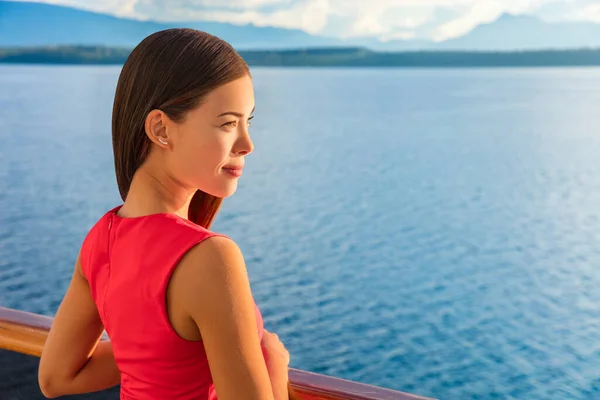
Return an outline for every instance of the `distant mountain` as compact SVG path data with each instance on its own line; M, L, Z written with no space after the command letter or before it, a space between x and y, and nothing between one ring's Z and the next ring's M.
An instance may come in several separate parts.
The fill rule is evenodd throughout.
M385 67L412 68L513 67L541 67L600 66L600 50L548 50L500 52L438 51L389 52L381 53L362 48L336 48L288 50L241 50L240 54L250 66L301 67ZM0 63L29 64L71 64L122 65L128 57L130 50L122 48L113 48L90 46L54 46L33 48L29 47L0 49Z
M349 46L364 47L379 51L442 50L485 50L489 51L539 49L568 49L588 47L600 48L600 24L582 22L562 23L547 23L531 16L517 16L506 14L491 23L480 25L464 36L438 43L422 40L397 40L384 43L374 38L362 38L347 40L312 35L300 30L255 26L251 24L241 25L205 21L166 23L128 19L55 5L0 0L0 47L72 45L122 47L131 48L152 32L173 27L188 27L206 31L226 40L239 50L260 49L290 49Z
M439 43L438 48L444 49L477 50L518 50L550 48L559 49L567 49L592 47L596 48L600 47L600 24L588 22L554 23L548 23L531 16L517 16L509 14L504 14L494 22L480 25L464 36Z
M67 7L36 3L0 1L0 47L63 45L98 45L118 47L133 47L145 37L156 31L176 27L187 27L202 30L223 38L239 49L256 48L276 49L294 47L313 47L334 46L342 44L338 39L314 36L300 30L295 30L266 27L258 27L251 25L238 25L215 22L194 22L162 23L121 18Z

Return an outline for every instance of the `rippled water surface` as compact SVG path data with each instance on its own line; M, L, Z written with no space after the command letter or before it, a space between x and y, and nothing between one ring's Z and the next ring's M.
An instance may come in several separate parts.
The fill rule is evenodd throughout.
M227 200L213 228L232 236L244 251L256 300L264 314L267 328L278 332L291 353L294 367L445 399L599 399L600 390L600 69L396 70L254 69L257 109L252 128L255 147L235 196ZM55 312L68 281L80 243L90 226L108 209L120 203L114 176L110 132L110 113L119 67L0 66L0 301L2 305L51 315Z

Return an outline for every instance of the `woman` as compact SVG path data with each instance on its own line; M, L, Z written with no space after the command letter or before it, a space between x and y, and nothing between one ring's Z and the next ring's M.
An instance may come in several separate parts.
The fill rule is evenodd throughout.
M234 194L247 155L254 149L248 130L254 107L253 87L248 66L229 44L209 34L189 29L171 29L151 34L132 51L121 72L114 101L112 131L117 182L124 204L107 212L90 230L79 253L70 285L58 310L40 360L39 382L42 392L48 397L96 391L121 383L121 399L220 399L287 399L289 355L277 336L264 330L260 312L253 299L243 258L238 246L229 238L208 230L223 199ZM99 341L105 329L111 341Z

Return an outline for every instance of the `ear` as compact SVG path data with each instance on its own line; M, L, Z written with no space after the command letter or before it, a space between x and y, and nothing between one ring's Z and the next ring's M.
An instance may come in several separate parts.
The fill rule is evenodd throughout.
M167 128L169 121L168 117L162 110L155 109L150 112L147 116L145 122L145 132L149 139L154 143L159 146L164 148L168 146L168 135Z

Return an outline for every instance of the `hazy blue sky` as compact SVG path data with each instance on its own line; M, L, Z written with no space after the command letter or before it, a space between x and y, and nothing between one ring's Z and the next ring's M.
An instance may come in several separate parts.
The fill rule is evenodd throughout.
M534 15L548 21L582 20L600 23L600 0L34 0L39 2L66 5L124 17L164 21L207 20L236 23L253 23L260 26L272 26L301 29L314 34L342 37L376 36L383 40L398 39L425 39L442 40L462 35L478 24L492 21L503 13Z

